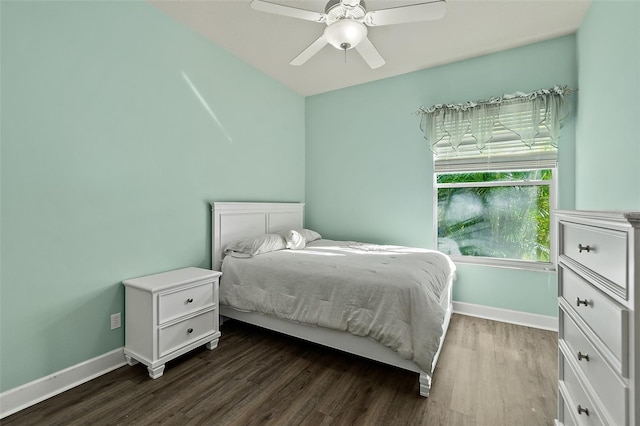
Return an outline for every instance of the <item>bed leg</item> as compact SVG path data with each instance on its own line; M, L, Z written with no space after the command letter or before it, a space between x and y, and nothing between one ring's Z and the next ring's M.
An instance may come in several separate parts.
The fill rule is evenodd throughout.
M425 373L421 373L419 377L419 390L420 396L427 398L429 395L431 384L431 376Z

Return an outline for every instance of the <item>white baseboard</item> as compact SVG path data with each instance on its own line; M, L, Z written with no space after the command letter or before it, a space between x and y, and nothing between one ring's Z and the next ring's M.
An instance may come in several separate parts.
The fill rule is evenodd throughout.
M122 347L47 376L6 391L0 394L0 419L10 415L35 404L116 369L126 364Z
M541 329L553 331L558 331L558 318L549 316L505 309L461 302L453 301L453 309L454 313L478 317L492 320L526 326Z

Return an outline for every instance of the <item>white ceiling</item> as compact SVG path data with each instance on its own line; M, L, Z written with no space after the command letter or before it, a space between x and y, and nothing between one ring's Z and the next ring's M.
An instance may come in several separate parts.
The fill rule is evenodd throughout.
M250 6L250 0L147 0L153 5L271 77L304 96L312 95L448 63L573 33L577 30L589 6L589 0L447 0L447 12L443 20L375 27L369 28L369 38L386 61L386 65L374 70L370 69L355 50L348 51L346 64L344 53L328 45L302 66L290 66L289 62L322 34L326 24L318 23L255 11ZM325 0L268 0L277 3L324 13ZM366 0L367 11L425 2L422 0Z

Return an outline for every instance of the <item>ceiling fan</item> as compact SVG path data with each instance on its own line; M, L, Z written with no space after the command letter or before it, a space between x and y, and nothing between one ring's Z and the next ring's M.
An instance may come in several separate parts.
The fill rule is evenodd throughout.
M385 61L368 38L368 27L432 20L441 19L446 11L445 0L441 0L367 12L364 0L330 0L325 7L325 13L296 8L262 0L252 0L251 7L256 10L326 24L324 33L289 63L293 65L301 65L322 49L327 43L340 50L346 51L355 48L372 69L378 68L385 64Z

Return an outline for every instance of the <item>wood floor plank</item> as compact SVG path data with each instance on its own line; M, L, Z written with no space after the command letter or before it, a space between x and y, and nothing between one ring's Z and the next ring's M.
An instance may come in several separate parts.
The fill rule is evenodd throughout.
M306 418L317 417L320 413L317 409L320 402L327 394L332 392L336 381L340 378L340 373L331 367L332 359L332 352L318 347L316 349L319 353L318 359L312 361L303 373L305 373L305 381L303 386L296 387L294 393L288 392L289 402L287 405L281 404L281 412L273 417L275 424L283 425L304 423ZM330 416L323 415L323 418L332 418Z
M219 347L212 351L201 348L170 362L161 378L151 381L144 365L126 366L26 409L2 420L2 425L213 425L435 425L552 425L556 413L557 395L557 333L454 314L434 377L430 397L426 399L418 396L418 378L416 374L230 320L223 325Z

